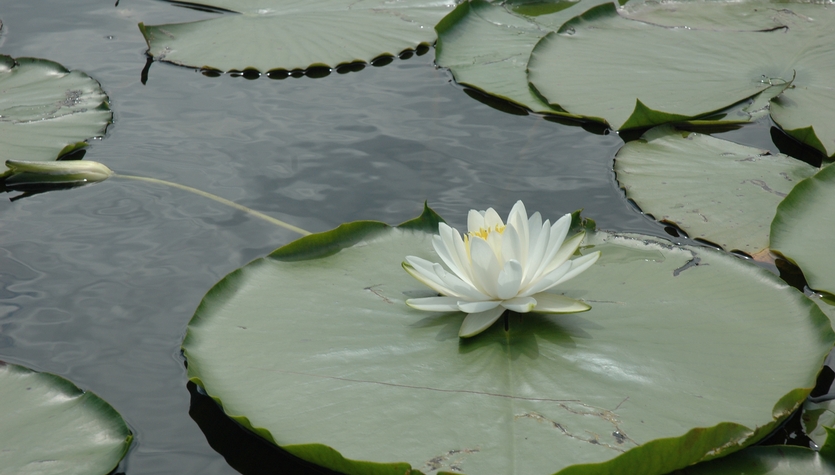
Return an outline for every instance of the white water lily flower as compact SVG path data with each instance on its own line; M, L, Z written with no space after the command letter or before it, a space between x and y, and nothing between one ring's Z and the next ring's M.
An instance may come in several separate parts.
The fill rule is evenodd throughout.
M402 265L408 273L443 296L409 299L405 303L415 309L438 312L461 311L467 313L459 332L459 337L470 337L485 330L502 316L505 310L521 313L572 313L585 311L592 308L583 302L545 291L576 276L596 262L600 255L599 251L569 261L584 238L584 231L566 240L571 222L571 214L566 214L552 225L537 212L528 217L523 202L519 200L510 211L506 225L492 208L485 211L470 210L468 217L468 233L463 238L457 230L443 223L439 223L439 234L433 237L434 248L451 273L441 265L415 256L407 256Z

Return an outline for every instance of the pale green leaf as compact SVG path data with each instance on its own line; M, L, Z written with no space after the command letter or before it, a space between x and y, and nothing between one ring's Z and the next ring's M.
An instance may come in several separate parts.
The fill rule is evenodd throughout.
M633 200L642 210L661 222L670 223L685 231L691 237L715 244L729 251L736 250L751 255L758 253L768 247L769 230L778 205L798 182L814 174L818 169L782 154L773 155L769 152L701 134L679 131L663 125L646 132L641 139L625 144L616 155L614 168L618 181L629 199Z
M206 0L203 5L230 10L217 18L187 23L156 25L139 25L149 47L148 54L156 59L180 65L224 71L253 69L262 72L277 70L305 70L311 67L330 67L357 62L368 62L380 56L395 55L422 45L431 45L436 39L434 25L454 7L452 0L300 0Z
M554 2L500 2L492 3L482 0L475 0L462 3L437 26L438 40L436 51L436 63L451 70L457 82L518 105L535 112L575 117L545 103L529 86L526 71L528 59L535 44L545 35L576 14L606 0L584 0L577 2L558 1ZM522 13L550 12L533 17Z
M313 235L231 273L209 292L190 323L184 346L190 378L203 387L235 421L302 458L348 474L459 471L470 474L633 473L660 474L742 448L764 436L804 400L835 337L826 318L809 300L768 272L722 252L674 247L652 238L589 232L583 254L601 250L602 258L586 272L552 290L591 305L589 312L570 315L510 314L505 332L503 321L470 339L459 339L457 333L465 314L423 312L406 307L405 299L434 295L399 266L407 254L435 260L429 234L387 227L371 222L346 225L323 236ZM760 370L763 360L777 361L764 379Z
M86 146L85 140L103 134L112 117L106 96L99 83L80 71L69 71L59 64L45 59L29 58L16 58L0 55L0 146L0 164L8 160L29 161L51 161L78 148ZM0 165L0 174L5 170L5 166Z
M697 119L729 107L775 85L793 84L772 104L773 117L788 133L832 156L835 152L835 98L828 78L835 77L835 11L823 5L803 2L727 2L700 0L696 2L645 2L621 15L613 4L597 7L565 23L559 31L545 36L533 50L529 64L529 80L548 103L574 114L599 118L615 129L643 128L663 123ZM630 15L643 21L629 19L622 15ZM741 19L735 30L731 24Z
M798 265L802 271L810 288L835 295L835 253L831 252L831 237L835 232L835 169L831 165L825 167L813 176L798 183L778 207L776 215L771 226L770 247Z
M112 471L126 453L132 437L124 421L112 407L93 393L81 390L67 380L51 374L35 372L24 367L0 362L0 475L36 474L41 475L105 475Z

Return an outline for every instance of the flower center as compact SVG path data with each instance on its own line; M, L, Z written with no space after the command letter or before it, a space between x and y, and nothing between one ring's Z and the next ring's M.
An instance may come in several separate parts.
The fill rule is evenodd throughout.
M478 237L487 240L490 233L495 232L499 234L502 234L506 227L506 225L497 225L493 228L479 228L479 230L474 232L468 232L469 236Z
M506 228L506 225L498 224L493 227L480 227L477 231L469 232L464 235L464 242L468 258L472 261L472 257L470 252L471 238L479 238L487 242L501 264L503 261L501 253L501 236Z

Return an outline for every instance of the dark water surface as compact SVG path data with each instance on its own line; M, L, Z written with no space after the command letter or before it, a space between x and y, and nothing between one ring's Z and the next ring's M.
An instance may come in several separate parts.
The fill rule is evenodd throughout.
M140 82L147 47L136 25L201 19L214 15L151 0L61 0L0 0L1 54L47 58L95 77L109 96L115 117L104 138L92 141L85 158L102 162L118 173L154 177L202 189L314 232L326 230L346 221L371 218L397 224L419 214L424 200L456 227L464 226L468 209L494 207L504 216L518 199L552 219L581 207L601 228L665 236L662 227L634 210L625 200L612 174L612 158L623 142L616 134L596 135L581 128L500 112L469 97L447 71L433 67L434 52L351 74L284 80L206 77L192 70L157 62L151 65L146 86ZM226 274L298 236L202 197L160 185L113 179L93 186L38 195L12 202L0 198L0 359L61 375L105 398L125 417L136 439L121 469L128 474L236 474L189 416L189 396L180 345L187 324L204 294ZM772 150L766 122L724 136Z

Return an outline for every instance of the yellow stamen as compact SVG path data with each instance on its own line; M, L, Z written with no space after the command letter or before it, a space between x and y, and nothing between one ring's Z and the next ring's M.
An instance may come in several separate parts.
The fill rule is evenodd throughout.
M505 225L497 225L493 228L481 228L477 231L468 233L470 235L475 237L479 237L485 240L487 240L489 234L494 231L500 234L502 234L506 227Z
M497 225L492 228L479 228L479 230L474 232L469 232L463 236L463 239L468 258L468 259L472 259L470 251L470 237L477 237L487 241L488 237L491 232L495 232L499 234L502 234L506 227L506 225Z

